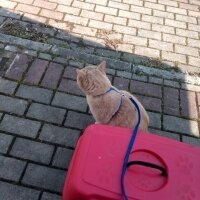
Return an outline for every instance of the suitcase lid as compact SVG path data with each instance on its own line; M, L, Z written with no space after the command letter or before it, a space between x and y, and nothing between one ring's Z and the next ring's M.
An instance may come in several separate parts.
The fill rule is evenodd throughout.
M200 196L199 183L200 185L200 148L155 135L140 131L137 138L132 152L130 157L130 161L138 160L150 162L158 165L166 169L168 173L168 176L162 176L159 170L137 165L129 167L127 170L125 180L128 197L131 198L141 200L154 200L158 199L167 200L171 199L174 200L198 200ZM120 179L123 161L124 157L132 131L132 130L124 128L101 125L90 125L85 131L81 142L84 146L84 140L87 140L88 147L82 178L86 183L98 188L117 194L121 194Z

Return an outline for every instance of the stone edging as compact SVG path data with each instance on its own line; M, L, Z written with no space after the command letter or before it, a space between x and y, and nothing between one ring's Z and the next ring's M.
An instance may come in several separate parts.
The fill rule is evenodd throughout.
M186 73L176 72L173 70L170 71L157 68L149 67L141 65L137 65L122 61L110 58L103 57L95 55L85 53L81 52L77 52L73 50L61 47L54 45L46 44L29 40L7 35L0 33L0 42L7 44L16 45L17 47L21 47L37 51L41 53L45 53L51 57L51 55L56 58L60 56L64 58L67 58L67 60L80 60L83 62L95 64L99 63L102 60L106 60L108 64L108 67L114 69L121 71L125 71L129 72L131 71L134 73L140 73L157 77L170 80L174 80L182 83L186 83L200 86L200 77L194 75L190 75ZM19 48L14 48L15 53L21 53L23 49ZM12 51L12 48L7 48L7 50ZM37 52L36 55L34 56L37 56ZM26 51L23 52L26 53Z

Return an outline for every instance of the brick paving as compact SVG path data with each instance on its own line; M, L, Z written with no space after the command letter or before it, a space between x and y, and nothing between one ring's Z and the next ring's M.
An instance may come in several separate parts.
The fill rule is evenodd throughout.
M200 2L196 0L103 0L99 1L95 0L5 0L0 2L0 120L0 200L22 199L39 200L61 200L61 194L64 181L70 160L79 137L86 126L94 122L89 110L85 97L76 84L76 69L84 67L87 63L96 64L105 59L108 65L107 74L112 83L120 89L125 89L136 95L148 111L150 118L150 130L156 134L191 144L200 146L200 23Z

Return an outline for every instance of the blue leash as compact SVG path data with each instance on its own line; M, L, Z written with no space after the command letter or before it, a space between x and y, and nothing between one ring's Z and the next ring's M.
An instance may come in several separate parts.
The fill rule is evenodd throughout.
M141 115L139 107L135 100L131 97L129 97L130 101L132 102L136 109L138 114L138 120L136 125L132 133L128 147L125 155L122 169L121 178L121 187L123 200L128 200L128 199L125 187L125 176L127 168L127 166L129 159L130 154L132 149L133 149L134 143L138 133L139 127L141 120ZM110 89L105 92L107 93L113 90L121 94L121 92L114 87L111 87Z
M121 176L121 188L122 192L123 200L128 200L128 199L125 187L125 176L127 168L127 166L130 154L132 149L134 145L134 143L138 133L139 127L141 120L141 115L140 110L138 105L133 98L129 97L131 98L129 98L136 108L138 115L138 120L136 125L132 133L132 135L127 149L123 164Z

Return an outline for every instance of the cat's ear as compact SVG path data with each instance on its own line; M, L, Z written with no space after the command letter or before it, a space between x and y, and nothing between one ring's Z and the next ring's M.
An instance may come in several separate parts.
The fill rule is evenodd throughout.
M106 63L106 61L102 61L98 66L98 69L103 73L105 73Z
M77 81L78 79L81 83L82 81L83 80L85 76L84 77L84 72L82 70L78 69L76 69L77 77Z

